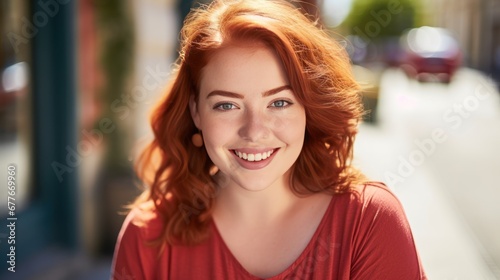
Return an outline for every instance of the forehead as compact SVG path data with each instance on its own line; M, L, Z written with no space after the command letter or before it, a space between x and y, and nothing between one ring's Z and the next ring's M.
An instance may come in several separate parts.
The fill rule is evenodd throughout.
M250 42L246 44L243 42L238 44L227 46L215 52L209 60L206 66L202 69L200 85L200 90L202 94L216 89L244 93L245 89L258 90L264 91L277 86L281 86L288 83L288 79L284 70L282 63L274 50L261 43L254 43Z

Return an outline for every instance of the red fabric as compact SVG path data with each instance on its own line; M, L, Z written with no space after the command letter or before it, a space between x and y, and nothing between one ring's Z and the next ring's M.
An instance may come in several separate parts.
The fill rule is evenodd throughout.
M269 279L370 279L399 280L426 279L415 246L411 231L402 207L397 198L382 183L371 183L358 187L354 192L334 196L319 226L307 247L293 264L283 272ZM139 210L133 210L126 219L118 239L115 252L112 278L117 280L136 279L194 279L198 280L209 279L260 279L247 272L233 256L221 238L214 224L212 224L210 238L202 244L195 246L169 246L159 255L159 248L145 246L145 241L159 236L161 229L160 219L150 219L142 226L137 223L142 220Z

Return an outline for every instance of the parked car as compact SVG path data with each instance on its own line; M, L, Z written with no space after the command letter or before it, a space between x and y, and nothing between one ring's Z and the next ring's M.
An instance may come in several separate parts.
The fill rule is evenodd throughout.
M420 81L438 81L448 83L450 82L454 74L461 65L462 57L462 52L456 39L450 32L442 28L425 26L423 27L415 28L408 31L401 37L400 41L402 52L400 60L400 66L410 78L414 78Z

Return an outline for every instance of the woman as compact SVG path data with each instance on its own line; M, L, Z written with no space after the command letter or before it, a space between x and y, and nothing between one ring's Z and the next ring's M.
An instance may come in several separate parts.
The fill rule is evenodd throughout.
M351 166L352 148L357 125L362 114L357 85L352 76L345 50L286 1L251 0L239 1L221 0L190 14L182 31L182 48L176 71L166 96L153 115L152 124L155 137L138 162L138 174L148 187L136 202L125 221L117 243L112 274L118 279L233 279L425 279L406 217L398 200L382 183L366 182L363 176Z

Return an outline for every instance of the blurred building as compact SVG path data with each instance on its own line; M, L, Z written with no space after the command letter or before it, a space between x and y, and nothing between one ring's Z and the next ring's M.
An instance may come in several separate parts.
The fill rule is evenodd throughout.
M433 7L432 24L438 26L446 28L454 32L461 44L465 54L464 58L466 65L494 75L498 78L500 71L500 2L496 0L438 0L436 1L426 1L429 7Z

